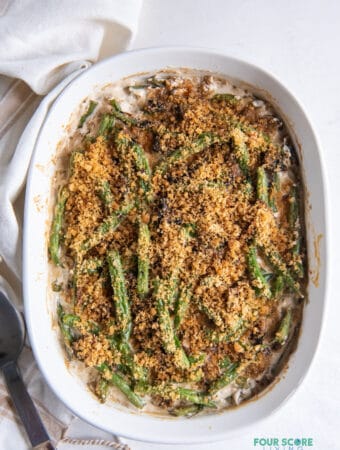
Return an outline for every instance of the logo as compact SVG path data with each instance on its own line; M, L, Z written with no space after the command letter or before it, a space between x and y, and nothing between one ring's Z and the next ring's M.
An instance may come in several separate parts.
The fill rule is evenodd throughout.
M275 438L261 437L257 437L253 439L253 446L260 450L305 450L309 447L313 447L313 438L309 437L299 437L297 438L293 437Z

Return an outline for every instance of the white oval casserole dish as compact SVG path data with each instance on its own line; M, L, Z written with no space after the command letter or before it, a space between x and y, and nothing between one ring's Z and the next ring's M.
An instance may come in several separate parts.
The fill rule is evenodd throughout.
M317 348L323 319L326 295L327 257L326 196L320 149L312 128L302 108L292 94L267 72L247 63L210 50L179 48L156 48L123 53L96 64L73 81L62 93L54 103L42 127L31 163L27 184L25 210L23 261L25 313L31 344L38 364L48 383L57 395L75 414L94 425L113 433L134 439L163 443L196 443L220 440L238 432L242 428L264 418L278 409L300 384L308 371ZM101 86L135 73L157 70L167 68L191 68L208 70L251 85L251 91L270 101L285 121L299 155L305 187L306 219L309 265L309 300L305 307L301 333L296 350L289 360L289 368L281 376L281 380L254 400L221 413L184 419L162 418L144 414L135 413L111 404L100 404L80 379L69 371L65 363L65 356L55 328L55 306L49 300L50 283L47 250L47 239L51 218L51 192L57 145L66 133L65 129L72 113L85 97L90 96L95 86Z

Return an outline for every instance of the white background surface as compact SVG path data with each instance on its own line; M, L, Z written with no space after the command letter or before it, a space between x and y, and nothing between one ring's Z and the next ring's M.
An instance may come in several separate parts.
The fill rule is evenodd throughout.
M267 437L313 438L313 450L340 450L340 298L337 271L340 266L340 205L337 201L340 196L340 82L340 0L144 0L138 32L132 48L166 45L200 46L220 49L226 53L252 62L273 73L303 104L321 141L329 188L331 254L328 305L322 338L316 359L305 381L293 398L275 415L228 441L213 444L194 446L166 446L129 442L132 450L239 450L264 449L259 446L253 447L253 438ZM289 447L268 447L264 450L288 450ZM294 450L303 448L294 446Z
M248 60L271 72L282 81L303 104L321 141L323 158L325 163L329 190L331 253L328 304L325 324L317 356L305 381L293 398L275 415L231 440L215 444L192 446L192 450L246 450L263 447L253 447L253 438L258 437L291 437L296 438L313 437L313 450L340 450L340 295L338 287L340 272L340 221L340 47L340 2L336 0L207 0L144 0L138 34L131 48L165 45L186 45L218 48L228 54ZM187 450L187 446L163 446L130 442L132 450L161 450Z

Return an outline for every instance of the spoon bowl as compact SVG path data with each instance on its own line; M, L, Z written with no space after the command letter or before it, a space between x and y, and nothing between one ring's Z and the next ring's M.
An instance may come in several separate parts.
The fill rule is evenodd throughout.
M11 361L16 361L23 347L25 336L25 326L22 317L5 295L0 290L0 368L1 368Z
M0 368L3 371L7 386L17 411L24 425L33 448L39 448L41 450L53 450L54 448L50 442L49 437L39 416L33 402L26 389L17 366L16 362L23 348L25 337L25 325L22 317L8 298L4 292L0 291Z

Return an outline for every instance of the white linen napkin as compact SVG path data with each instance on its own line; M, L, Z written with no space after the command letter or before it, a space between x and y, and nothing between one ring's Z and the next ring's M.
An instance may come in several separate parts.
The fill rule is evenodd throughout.
M80 66L82 61L95 61L118 52L127 47L137 27L138 18L142 0L11 0L5 0L1 10L4 17L0 17L0 73L12 77L22 79L38 94L45 94L67 75Z
M40 128L53 101L72 79L99 59L127 49L136 31L142 0L58 0L0 0L0 288L9 294L18 307L22 307L20 298L21 262L22 194L30 160ZM36 366L28 344L19 361L24 380L52 437L56 442L64 435L74 417L55 397L43 380ZM27 438L11 405L3 380L0 375L0 448L22 450L29 448ZM106 434L99 434L84 423L84 436L77 436L89 440L86 448L98 438L101 445L108 444L113 447L116 438ZM61 449L66 449L70 439L59 445ZM14 294L3 277L11 280ZM20 79L14 82L3 76Z
M38 94L46 94L58 83L77 70L88 67L89 63L127 47L137 27L138 16L142 0L84 0L80 1L74 0L14 0L1 10L4 15L0 19L0 74L22 79ZM44 109L39 114L39 118L29 124L25 134L30 136L31 142L18 147L11 161L0 165L0 254L7 264L18 277L20 277L20 231L13 212L12 205L23 186L32 149L32 129L37 134L38 123L42 122L50 104L59 92L54 92L45 103ZM0 147L0 162L2 153L9 153Z

